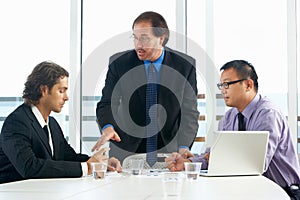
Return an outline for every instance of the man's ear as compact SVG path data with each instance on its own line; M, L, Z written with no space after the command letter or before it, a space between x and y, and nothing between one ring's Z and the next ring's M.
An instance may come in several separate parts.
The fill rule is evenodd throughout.
M246 80L247 88L248 89L250 90L254 88L254 81L252 79L248 79Z
M46 85L42 85L41 84L40 89L42 96L45 96L48 92L48 87Z
M160 45L163 45L165 38L165 36L163 34L160 38Z

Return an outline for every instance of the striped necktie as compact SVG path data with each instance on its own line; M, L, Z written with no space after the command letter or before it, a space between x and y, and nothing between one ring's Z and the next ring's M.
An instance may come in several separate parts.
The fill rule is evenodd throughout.
M147 126L146 130L147 134L146 151L146 160L150 167L151 167L156 163L157 159L157 135L158 131L157 114L157 109L150 109L151 106L157 104L157 73L155 67L151 63L148 68L147 88L146 89L146 122Z

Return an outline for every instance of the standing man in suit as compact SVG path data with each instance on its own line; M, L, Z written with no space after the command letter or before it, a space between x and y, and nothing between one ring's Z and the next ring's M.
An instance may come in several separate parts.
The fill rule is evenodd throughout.
M166 21L160 14L153 12L144 12L137 17L134 21L132 27L133 32L132 37L135 49L115 54L110 58L109 67L106 78L105 85L102 91L102 97L100 101L97 105L96 113L98 122L101 128L102 135L92 150L97 148L105 142L110 139L110 154L122 160L127 156L136 153L148 153L148 140L155 138L156 148L152 151L165 152L169 152L178 151L183 154L190 149L198 130L197 89L195 59L185 54L166 47L169 37L169 30ZM148 85L155 85L154 93L148 96ZM154 103L148 103L149 96L154 97ZM155 74L155 79L149 77L151 73ZM152 133L148 135L148 129L152 129ZM148 71L153 68L152 72Z
M91 162L105 161L108 157L103 154L109 149L102 149L91 157L83 154L77 154L68 144L58 123L53 117L49 116L51 111L59 113L68 99L67 91L68 89L68 72L57 64L50 62L42 62L36 66L27 79L23 93L23 98L25 102L10 114L6 119L3 125L0 137L0 183L15 181L31 178L48 178L71 177L82 177L80 176L91 174ZM110 167L111 170L120 170L120 163L116 158L112 158L107 162L117 168Z

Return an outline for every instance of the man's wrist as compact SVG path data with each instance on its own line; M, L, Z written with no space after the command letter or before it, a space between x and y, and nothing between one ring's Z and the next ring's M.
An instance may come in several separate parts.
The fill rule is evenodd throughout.
M189 151L190 150L189 147L185 146L180 146L179 145L178 150L183 149L185 149Z
M108 124L104 125L101 129L102 133L106 128L111 127L114 129L114 126L111 124Z

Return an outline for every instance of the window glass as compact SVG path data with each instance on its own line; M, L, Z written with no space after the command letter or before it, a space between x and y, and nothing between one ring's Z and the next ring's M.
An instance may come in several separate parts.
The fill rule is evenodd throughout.
M203 58L199 60L198 69L204 68L199 72L203 75L201 80L198 76L199 87L198 85L199 92L206 94L201 107L207 120L200 122L206 124L206 129L199 129L198 136L203 136L210 131L216 129L218 121L228 108L226 108L222 97L216 87L216 84L219 80L219 70L222 65L231 60L240 59L246 60L252 63L257 71L259 79L259 92L265 96L267 96L280 106L284 113L288 115L287 104L287 46L287 10L286 1L277 1L267 0L263 1L257 0L239 1L233 0L221 1L223 0L205 1L192 0L187 2L187 34L190 40L188 44L188 53L193 53L193 43L198 44L205 51ZM216 110L209 109L216 104ZM199 143L198 146L196 152L199 148Z
M22 94L26 79L36 65L43 61L50 60L60 65L69 71L69 63L70 7L70 1L50 0L41 1L31 0L12 0L8 1L1 1L0 6L1 29L0 34L0 52L1 56L0 91L1 95L0 100L0 129L7 115L15 109L18 105L22 104ZM54 114L62 127L67 137L68 131L68 104L66 104L61 114Z
M214 6L214 33L215 37L214 44L214 58L216 66L219 68L228 61L236 59L243 59L248 61L253 64L257 71L259 79L259 92L269 97L282 108L287 115L287 33L287 24L286 1L275 1L269 0L261 1L257 0L245 1L240 1L230 0L226 1L216 0ZM268 10L268 14L266 16L266 10ZM250 13L246 14L246 10Z

